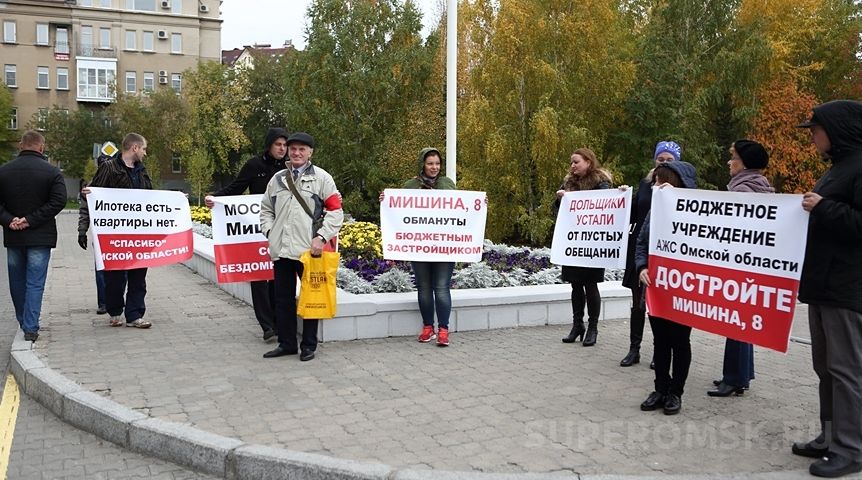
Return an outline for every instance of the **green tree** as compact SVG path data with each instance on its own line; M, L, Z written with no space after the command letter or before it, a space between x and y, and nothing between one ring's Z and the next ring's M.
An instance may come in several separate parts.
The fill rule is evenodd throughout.
M145 94L131 95L119 93L116 102L107 108L117 127L118 133L116 144L119 144L125 134L132 132L140 134L147 139L148 148L144 163L156 187L160 186L161 171L169 166L173 156L179 149L179 141L190 126L187 121L188 107L172 89L164 87Z
M177 149L184 157L201 151L213 166L213 171L219 174L233 175L229 160L230 153L242 150L249 142L242 131L249 111L241 82L236 81L236 73L225 66L214 62L206 62L198 65L197 70L184 72L184 87L183 98L187 106L185 120L186 126L177 143Z
M625 116L609 137L608 150L618 171L622 172L626 183L635 183L652 165L652 154L655 143L660 140L673 139L683 146L683 159L696 165L701 188L715 188L726 183L726 170L723 165L729 143L746 132L757 109L756 92L766 77L769 47L763 34L756 27L740 25L736 19L739 9L739 0L656 0L649 9L648 18L640 33L637 49L637 86L626 101Z
M419 34L421 28L420 13L412 1L382 0L371 2L351 2L344 0L314 0L308 8L307 49L290 62L287 105L288 123L292 129L307 131L318 138L313 160L332 173L344 195L345 211L359 218L375 218L378 213L377 192L386 185L381 167L387 139L403 125L405 116L421 97L432 68L433 49L426 49Z
M459 177L462 188L485 189L494 208L489 211L487 235L494 240L544 244L549 237L554 220L550 208L554 194L567 170L569 156L574 149L585 146L600 152L608 129L617 122L634 77L629 29L616 1L590 0L575 2L560 0L543 1L517 0L501 2L496 10L491 0L474 2L462 11L468 16L464 59L469 76L459 122Z
M69 110L55 106L42 115L36 114L27 125L28 129L41 129L46 139L47 149L46 153L52 159L60 163L66 175L71 177L84 178L84 174L87 163L93 163L93 146L111 140L117 142L118 133L106 111L102 108L92 109L80 108L76 110Z
M214 165L203 151L197 151L182 157L184 169L186 173L186 179L190 186L192 193L196 198L197 205L201 205L201 201L203 197L209 190L212 184L214 171Z
M0 123L0 165L10 159L14 150L13 143L16 139L16 131L6 128L9 120ZM0 119L6 119L11 112L13 101L12 95L9 89L4 83L0 83Z
M282 56L255 55L253 68L243 68L236 72L235 81L241 85L243 99L248 109L247 115L244 123L243 132L248 141L240 156L241 157L259 153L263 146L262 142L268 129L272 127L282 127L291 130L288 124L285 107L288 95L288 85L290 60L300 53L293 50L288 50Z

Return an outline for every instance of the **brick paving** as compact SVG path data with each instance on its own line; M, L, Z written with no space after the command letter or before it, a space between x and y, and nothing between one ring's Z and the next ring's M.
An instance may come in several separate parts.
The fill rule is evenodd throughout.
M817 434L816 378L810 366L810 347L792 343L787 355L756 348L757 378L743 397L710 399L705 393L720 374L724 339L696 331L692 337L693 361L681 414L671 418L659 412L639 412L638 405L652 389L653 374L647 367L652 346L644 346L642 363L628 369L617 366L628 347L628 324L623 320L602 322L596 347L561 344L560 339L569 329L560 326L452 333L452 347L443 349L405 337L320 344L316 360L302 363L295 356L264 360L261 355L274 345L263 343L251 308L179 265L150 270L147 318L155 325L149 330L107 327L107 316L96 316L92 259L76 245L75 214L59 216L60 242L54 256L43 311L44 328L35 350L46 364L90 390L156 418L183 423L243 441L401 467L490 472L575 472L583 474L671 474L763 472L806 469L810 461L789 454L789 443ZM808 338L805 307L800 306L794 334Z
M22 395L10 456L10 462L6 478L12 480L62 479L115 480L147 479L152 480L200 480L217 478L188 470L171 463L153 459L131 452L64 423L52 413L26 395Z

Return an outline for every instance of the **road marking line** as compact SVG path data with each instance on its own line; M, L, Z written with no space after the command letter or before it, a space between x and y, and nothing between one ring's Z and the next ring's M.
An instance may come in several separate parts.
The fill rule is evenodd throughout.
M20 402L20 396L18 387L13 375L9 374L7 377L2 399L0 402L0 479L6 479L12 443Z

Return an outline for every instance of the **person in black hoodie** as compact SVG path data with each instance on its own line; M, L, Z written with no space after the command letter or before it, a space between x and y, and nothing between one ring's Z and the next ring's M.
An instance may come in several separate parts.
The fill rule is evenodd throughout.
M809 305L809 327L811 332L813 367L819 379L821 433L812 441L795 443L791 449L794 454L818 459L808 469L813 476L837 477L862 470L862 101L836 100L814 107L811 119L797 126L810 129L812 142L823 159L832 165L816 183L813 190L803 195L802 207L810 213L806 249L800 281L799 300Z
M690 341L691 327L649 314L649 319L654 339L655 389L640 406L641 411L651 411L662 408L667 416L679 413L682 403L682 397L691 362L691 348ZM665 184L680 188L696 188L696 170L690 163L683 161L672 161L657 166L654 170L654 184L659 188L664 188ZM637 240L635 254L635 263L640 281L645 288L650 286L651 280L648 273L650 222L651 215L665 215L669 212L657 212L650 210L645 219Z
M26 131L19 144L19 155L13 160L0 167L0 219L4 232L4 245L7 249L9 286L16 317L27 341L35 341L38 337L40 314L51 249L56 247L57 233L55 218L65 206L67 192L63 177L59 169L49 163L44 155L45 139L39 132Z
M243 165L235 179L228 185L212 194L205 197L206 207L213 208L214 204L213 197L220 196L241 195L247 190L252 194L263 194L270 179L279 171L285 169L285 159L287 152L287 146L288 132L282 128L269 128L265 138L265 146L262 153L251 158ZM274 309L275 289L274 280L250 282L252 301L255 316L263 331L263 341L276 337L276 326Z

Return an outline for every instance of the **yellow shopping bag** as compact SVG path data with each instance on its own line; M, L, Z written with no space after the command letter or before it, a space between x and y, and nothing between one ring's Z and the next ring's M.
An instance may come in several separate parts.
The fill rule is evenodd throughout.
M297 314L306 319L324 319L333 318L336 314L336 277L340 254L336 252L323 251L320 257L313 257L309 250L301 255L300 260L303 265L299 298L297 304Z

